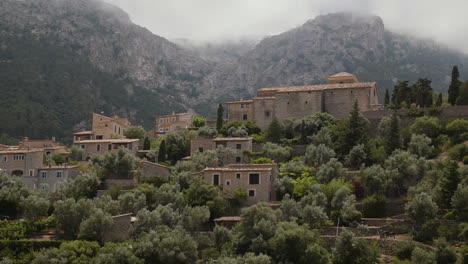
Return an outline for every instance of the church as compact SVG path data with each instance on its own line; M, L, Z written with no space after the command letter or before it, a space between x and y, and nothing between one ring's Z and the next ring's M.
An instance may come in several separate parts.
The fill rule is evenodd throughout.
M241 121L248 121L255 122L261 129L266 129L275 118L280 121L287 119L301 118L319 112L325 112L334 116L339 119L347 116L357 100L361 112L381 109L381 105L376 82L360 82L356 76L349 73L343 72L328 77L328 84L282 87L268 88L264 88L257 91L257 96L251 100L244 100L227 103L228 109L228 122Z

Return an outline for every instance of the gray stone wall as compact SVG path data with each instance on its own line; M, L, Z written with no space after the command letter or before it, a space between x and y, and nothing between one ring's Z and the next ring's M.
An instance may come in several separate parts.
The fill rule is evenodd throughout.
M276 98L274 105L276 118L280 121L287 119L294 118L301 118L321 111L322 105L322 97L320 91L312 91L310 92L301 92L281 93L277 93Z
M342 89L330 90L324 91L324 108L325 112L329 113L337 118L342 118L347 116L351 110L356 100L358 101L359 107L362 111L366 111L371 109L370 102L370 88L356 88L354 89Z
M113 221L113 224L110 230L105 233L104 234L102 240L103 243L114 242L122 242L127 240L130 238L131 220L132 214L128 213L130 214L125 214L112 217Z
M149 178L156 177L161 178L167 180L169 180L170 170L170 168L156 163L146 162L141 162L141 175L144 177Z
M253 120L255 120L257 125L262 129L266 129L270 125L274 118L275 114L275 100L271 99L254 99L254 103L253 106L254 110L253 115Z

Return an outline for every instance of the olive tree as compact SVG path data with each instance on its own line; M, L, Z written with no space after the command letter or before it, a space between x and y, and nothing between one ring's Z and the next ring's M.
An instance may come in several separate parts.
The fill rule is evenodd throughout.
M331 159L335 157L335 153L333 149L330 148L323 144L321 144L317 146L312 144L313 145L308 146L305 153L305 157L304 159L306 164L311 166L315 166L316 167L326 163Z
M292 150L290 147L283 147L279 145L272 143L267 142L263 147L262 150L264 152L265 156L275 161L276 162L284 162L290 159Z
M408 149L410 153L411 153L420 157L426 158L430 157L433 152L434 148L431 144L432 140L428 137L424 135L419 135L413 134L409 143Z

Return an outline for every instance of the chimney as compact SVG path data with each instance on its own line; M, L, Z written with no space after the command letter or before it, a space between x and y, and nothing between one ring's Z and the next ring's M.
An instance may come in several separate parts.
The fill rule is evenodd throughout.
M56 140L55 136L53 136L52 139L53 142L57 141Z

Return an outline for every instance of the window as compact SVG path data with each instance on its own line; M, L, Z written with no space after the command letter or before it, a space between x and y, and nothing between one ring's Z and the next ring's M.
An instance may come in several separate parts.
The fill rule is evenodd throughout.
M97 135L96 138L98 140L102 140L103 138L103 136L101 135Z
M81 144L81 149L85 149L86 148L84 144L82 146Z
M305 104L308 104L308 101L305 101Z
M8 157L3 157L3 162L7 162L8 161Z
M247 114L243 114L243 120L247 120L248 119L248 115Z
M241 161L241 157L236 157L236 163L240 163Z
M159 132L164 132L164 130L165 129L161 128L160 127Z
M240 149L238 150L242 149L242 145L240 144L236 144L236 149Z
M213 177L213 185L219 185L219 175L218 174L214 174Z
M236 176L237 179L240 179L241 178L241 174L239 173L237 173Z
M254 185L259 184L260 177L258 176L261 176L257 173L253 173L255 174L249 174L249 184Z
M13 158L13 160L24 160L25 159L24 155L14 155Z
M117 127L118 126L114 125L114 133L117 133Z
M250 197L254 197L255 195L255 190L249 190L249 194L248 192L249 196Z
M97 151L101 151L101 145L99 143L97 146Z
M133 144L131 143L128 144L128 149L131 150L132 150L133 146Z
M265 117L270 117L270 112L268 111L265 112Z
M63 175L62 171L58 171L57 170L56 175L57 178L61 178Z
M46 152L46 156L48 156L52 153L49 151L48 151Z
M29 176L32 177L34 176L34 170L29 170Z
M110 143L108 146L108 150L111 151L112 149L112 145Z
M118 127L118 133L120 136L121 132L120 127Z
M226 182L227 187L228 186L232 183L228 180Z
M174 117L172 117L172 122L175 122L176 120L176 118Z
M198 151L202 153L203 151L204 153L204 148L203 147L199 147L198 150Z
M41 174L42 179L43 178L47 178L48 174L47 171L42 171Z
M287 102L288 105L291 103Z

